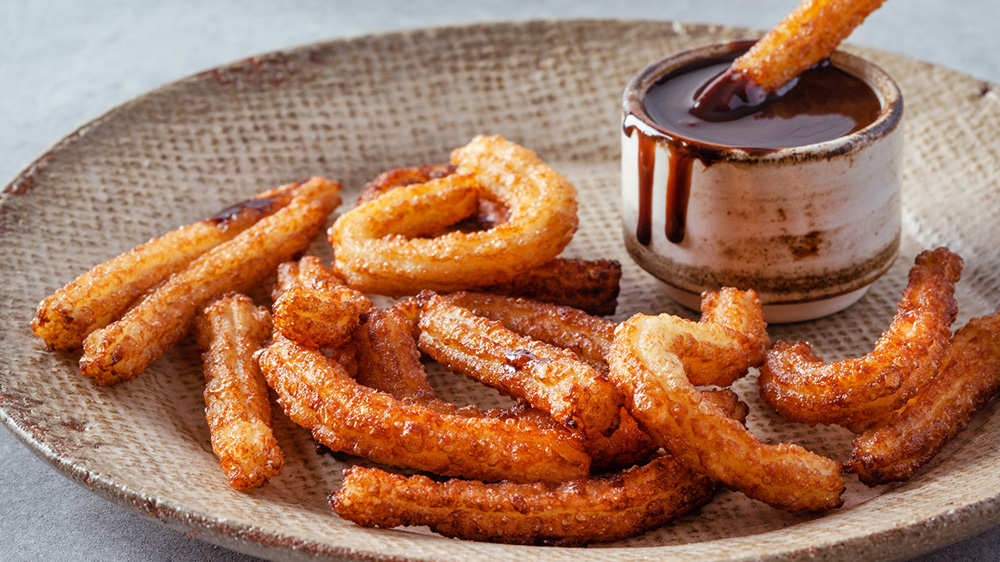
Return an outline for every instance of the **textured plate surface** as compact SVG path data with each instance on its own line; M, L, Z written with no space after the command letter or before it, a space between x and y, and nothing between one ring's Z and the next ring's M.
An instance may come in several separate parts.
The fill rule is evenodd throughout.
M327 507L326 494L337 488L348 459L317 454L309 436L278 413L276 432L288 461L283 473L262 490L239 494L230 489L211 452L203 409L199 356L192 341L185 341L133 381L103 389L78 374L75 354L46 352L27 327L37 302L81 272L137 244L275 185L318 173L345 183L348 206L363 183L390 167L446 161L448 152L478 134L502 134L531 148L576 184L581 193L581 227L566 255L617 258L626 267L617 319L639 312L684 312L665 297L659 285L630 261L622 245L619 215L619 99L627 80L650 61L686 47L754 35L750 30L653 22L569 21L496 24L414 31L336 41L248 59L168 85L107 113L57 144L0 192L0 262L5 265L0 301L0 417L25 444L67 476L109 500L199 538L263 557L286 559L322 557L479 560L525 556L547 560L664 558L687 560L905 558L963 538L1000 523L1000 418L990 406L963 434L908 483L869 490L849 476L845 507L823 516L790 516L727 491L698 513L632 540L582 550L494 545L444 539L420 529L371 530L342 521ZM1000 197L1000 97L993 86L946 69L881 52L851 48L881 65L900 82L907 103L903 244L901 258L855 307L817 322L771 327L772 339L808 339L829 361L866 353L891 320L912 259L922 249L946 244L966 259L966 271L958 289L959 324L996 309L1000 277L1000 253L993 228ZM849 456L850 436L844 431L785 423L761 405L751 376L735 387L751 407L750 428L766 440L795 442L840 461ZM445 398L488 405L501 402L494 392L440 373L434 381ZM312 249L329 259L328 246L320 238Z

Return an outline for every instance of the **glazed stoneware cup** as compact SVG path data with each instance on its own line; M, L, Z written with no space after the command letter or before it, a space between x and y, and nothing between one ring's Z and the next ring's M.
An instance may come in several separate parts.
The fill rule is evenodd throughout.
M734 49L731 42L685 51L649 65L632 79L624 93L622 139L622 207L625 244L631 256L643 268L664 282L664 289L673 299L694 310L699 309L701 292L727 286L755 290L762 300L768 323L793 322L818 318L844 309L861 298L869 285L888 269L898 254L901 230L902 96L896 84L883 70L856 56L837 51L829 61L834 67L862 80L876 95L879 106L875 120L853 133L828 141L762 152L707 143L694 152L712 155L706 162L696 158L685 172L670 164L682 149L691 154L691 144L653 122L642 103L647 92L658 80L703 58L717 57ZM686 200L678 203L676 194L667 195L672 174L688 173ZM681 217L682 236L671 236L677 229L678 204Z

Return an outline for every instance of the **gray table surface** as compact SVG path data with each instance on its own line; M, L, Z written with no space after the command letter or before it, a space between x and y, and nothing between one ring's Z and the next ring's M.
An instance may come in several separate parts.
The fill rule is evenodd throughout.
M159 85L248 56L318 41L377 32L438 25L545 18L638 18L770 28L795 6L798 0L683 0L661 1L534 0L530 2L447 0L269 0L187 0L138 2L123 0L1 0L0 13L0 186L54 143L94 117ZM247 556L201 542L123 510L72 483L36 457L5 428L0 430L0 560L253 560ZM851 43L873 47L942 65L994 83L1000 83L1000 35L994 27L999 6L995 0L892 0L875 13L849 38ZM1000 560L1000 531L1000 527L916 559L922 562L953 560Z

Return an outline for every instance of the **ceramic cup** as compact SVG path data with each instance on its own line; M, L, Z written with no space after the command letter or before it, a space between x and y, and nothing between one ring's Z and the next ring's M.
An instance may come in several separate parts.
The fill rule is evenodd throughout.
M727 286L756 290L762 301L768 323L791 322L820 318L846 308L862 297L868 286L891 266L898 253L901 227L902 95L891 77L870 62L840 51L831 56L831 65L862 80L876 94L880 108L874 121L856 132L828 141L762 152L706 143L694 152L712 155L707 161L696 158L685 171L670 163L683 149L690 155L693 141L681 138L652 121L643 104L646 92L661 78L694 62L748 47L749 43L726 43L685 51L653 63L636 75L625 89L622 135L622 208L626 248L637 263L665 283L665 292L682 304L697 311L701 292ZM666 186L687 180L687 192L681 202ZM681 208L681 234L676 236L678 204Z

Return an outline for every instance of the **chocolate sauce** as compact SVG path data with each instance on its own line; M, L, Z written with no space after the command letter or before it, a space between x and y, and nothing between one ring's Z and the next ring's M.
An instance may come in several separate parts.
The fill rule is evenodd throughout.
M692 153L685 151L671 151L669 159L670 173L668 177L666 207L666 218L665 233L668 240L674 243L680 243L684 239L688 203L690 192L691 175L695 157Z
M730 63L744 51L740 49L726 55L697 61L667 74L649 87L641 101L642 110L655 125L651 126L629 111L623 123L626 136L638 135L639 214L636 235L639 244L648 245L652 239L653 174L657 141L671 143L666 203L666 238L677 244L684 240L692 168L696 159L707 166L726 157L734 148L755 155L837 139L857 131L875 121L881 110L881 104L876 94L861 80L825 62L804 72L786 91L767 96L763 101L755 96L746 103L735 103L730 111L715 111L708 115L693 109L698 95L729 68Z
M797 79L793 80L779 92L769 93L747 75L729 68L700 89L689 112L701 119L714 122L731 120L751 114L759 110L765 105L775 100L796 84Z

